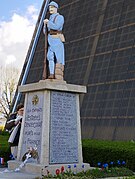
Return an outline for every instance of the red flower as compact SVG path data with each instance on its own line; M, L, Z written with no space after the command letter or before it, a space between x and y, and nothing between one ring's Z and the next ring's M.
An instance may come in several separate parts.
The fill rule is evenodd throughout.
M103 165L101 169L104 170L104 166Z
M64 166L62 166L61 169L61 173L65 172L64 171Z
M56 169L56 175L59 175L60 174L60 170L58 169Z

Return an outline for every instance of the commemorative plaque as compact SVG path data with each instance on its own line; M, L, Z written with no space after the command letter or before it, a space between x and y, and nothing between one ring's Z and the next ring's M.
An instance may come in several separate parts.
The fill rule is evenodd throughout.
M50 164L63 163L77 163L78 161L78 152L77 123L76 104L76 96L74 93L58 92L52 91L51 94L51 106L50 111L51 109L50 117L51 115L50 124Z

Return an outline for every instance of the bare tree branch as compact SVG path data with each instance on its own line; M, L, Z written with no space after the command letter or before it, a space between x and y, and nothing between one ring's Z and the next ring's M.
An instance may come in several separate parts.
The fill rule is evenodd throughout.
M8 69L7 72L5 69L5 75L3 77L1 86L2 86L0 97L0 113L4 115L7 119L9 116L9 114L11 110L11 106L15 93L16 88L17 86L19 73L18 69L10 69L12 68Z

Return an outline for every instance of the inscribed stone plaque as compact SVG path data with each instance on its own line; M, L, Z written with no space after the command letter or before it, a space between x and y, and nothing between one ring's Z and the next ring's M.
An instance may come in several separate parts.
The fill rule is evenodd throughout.
M78 144L77 125L77 115L76 94L72 93L58 92L51 92L51 113L50 132L50 164L65 163L77 163L78 161Z
M41 144L42 128L42 124L43 118L42 120L43 112L43 93L41 92L36 92L34 93L28 93L28 98L27 98L25 114L25 119L23 135L23 140L21 152L21 156L23 156L27 151L29 146L30 147L34 147L36 146L38 151L39 157L40 160L41 148Z

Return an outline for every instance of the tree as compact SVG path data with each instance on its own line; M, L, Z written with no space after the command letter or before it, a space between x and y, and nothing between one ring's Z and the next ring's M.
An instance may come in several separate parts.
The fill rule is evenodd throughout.
M11 67L13 68L7 68L5 69L1 67L0 71L1 85L0 94L1 92L0 99L0 113L6 118L8 118L12 108L12 103L15 93L18 81L19 74L19 70L18 69Z

